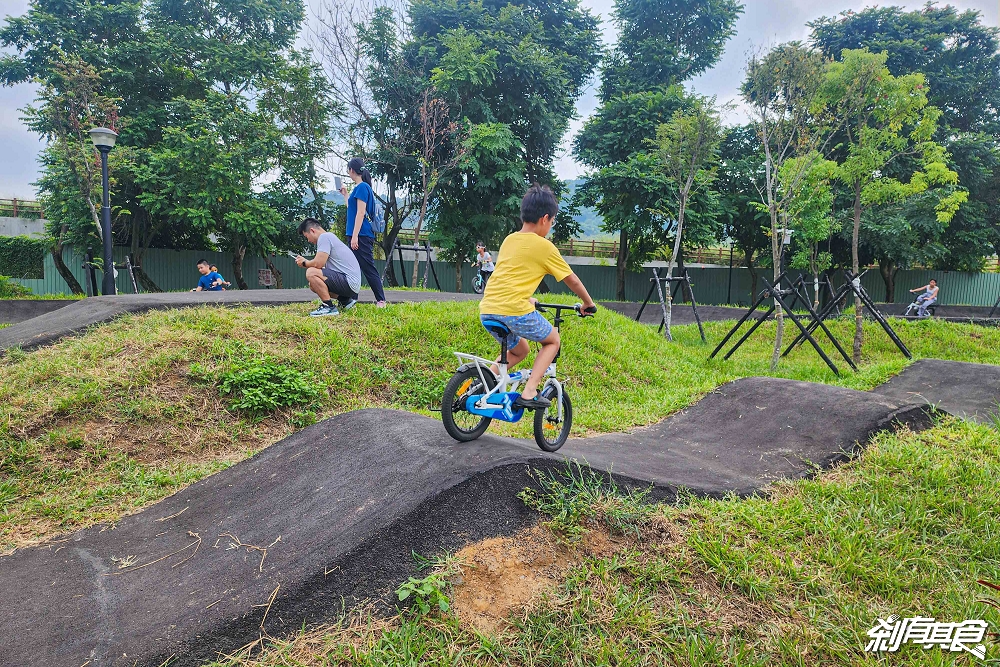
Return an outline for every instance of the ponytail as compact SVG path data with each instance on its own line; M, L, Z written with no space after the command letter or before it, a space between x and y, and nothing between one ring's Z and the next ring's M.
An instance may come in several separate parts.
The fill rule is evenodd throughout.
M370 171L364 166L364 161L358 157L354 157L348 163L348 170L360 175L363 181L371 187L372 185L372 180Z

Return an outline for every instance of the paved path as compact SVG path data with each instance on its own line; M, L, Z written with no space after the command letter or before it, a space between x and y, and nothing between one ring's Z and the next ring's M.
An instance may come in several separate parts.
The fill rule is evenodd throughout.
M218 292L185 292L91 297L0 330L0 351L15 347L31 349L52 343L64 337L85 331L89 327L110 321L123 314L144 312L152 310L189 307L211 304L223 306L275 306L316 301L315 295L308 289L289 290L230 290ZM475 294L394 290L386 290L390 302L454 301L478 300L480 296ZM370 290L362 290L359 301L373 303L374 298Z
M449 439L438 421L404 412L373 409L343 414L308 428L268 448L256 456L197 483L112 527L89 528L47 545L21 550L0 560L0 583L9 613L0 616L1 665L156 665L174 655L173 665L195 665L258 638L261 629L278 636L335 616L361 598L389 599L394 586L414 572L410 554L452 550L483 537L510 534L536 520L515 495L532 482L528 468L561 469L567 456L585 461L598 470L612 470L622 484L652 485L654 498L671 498L679 485L701 494L749 493L779 478L800 478L852 456L876 432L899 420L919 429L928 424L924 404L933 402L954 411L977 415L990 398L1000 396L1000 367L920 360L875 393L771 378L746 378L724 385L690 408L655 425L632 433L573 440L557 455L547 455L526 442L489 436L463 445Z

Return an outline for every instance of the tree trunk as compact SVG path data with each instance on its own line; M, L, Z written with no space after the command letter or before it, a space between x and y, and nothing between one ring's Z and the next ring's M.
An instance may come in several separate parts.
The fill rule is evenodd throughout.
M249 288L245 280L243 273L243 262L247 248L241 244L237 244L233 255L232 264L234 279L240 290L248 290Z
M283 289L283 278L281 273L266 252L262 256L266 265L273 274L276 289Z
M683 190L680 195L680 201L678 209L678 219L674 247L671 255L668 261L666 272L666 278L672 277L674 265L680 255L686 200ZM669 280L666 284L666 292L665 296L666 308L666 312L664 318L664 332L667 339L673 341L671 330L672 310L672 286Z
M859 179L854 185L854 191L855 195L853 213L854 211L854 223L852 235L852 272L857 277L859 273L859 237L862 208L861 203L861 183ZM863 305L859 296L855 295L855 332L853 344L853 359L856 364L860 364L863 339Z
M401 228L402 221L400 217L396 192L396 183L394 178L390 176L388 180L389 194L388 200L387 213L394 222L387 230L383 236L382 247L387 264L383 273L386 284L391 287L399 287L399 282L396 277L392 254L392 250Z
M783 234L779 236L779 232L777 224L777 208L772 204L770 212L772 231L772 262L773 266L772 279L775 289L780 289L776 282L781 273L781 259L783 248ZM784 325L783 310L776 297L774 301L775 310L776 332L770 367L772 371L776 369L779 361L782 348Z
M462 271L464 262L460 261L456 261L454 265L456 274L456 292L462 292L463 290Z
M887 260L879 260L879 270L884 282L886 292L885 303L894 303L894 295L895 277L898 271L898 266L895 261Z
M63 244L62 239L68 229L68 225L64 224L61 228L59 237L51 250L51 252L55 266L60 275L65 281L73 294L77 295L84 294L84 290L62 258L63 248Z
M131 236L131 252L133 264L133 273L139 286L146 292L161 292L163 291L148 275L144 270L143 265L146 249L140 242L142 236L137 223L133 222ZM150 234L145 237L150 240L153 234Z
M427 186L428 182L426 171L426 167L422 164L422 177L423 193L420 211L414 233L414 247L419 246L419 237L422 226L425 219L428 203L430 193ZM420 255L415 249L414 254L412 284L416 285L418 279L420 259ZM429 256L425 258L429 263L431 259Z
M676 272L678 276L683 276L686 269L685 265L683 245L677 257L677 270ZM690 286L685 283L682 286L680 293L680 303L688 303L692 301Z
M628 232L623 229L620 232L618 253L616 271L616 300L621 301L625 301L625 284L629 254L628 249Z

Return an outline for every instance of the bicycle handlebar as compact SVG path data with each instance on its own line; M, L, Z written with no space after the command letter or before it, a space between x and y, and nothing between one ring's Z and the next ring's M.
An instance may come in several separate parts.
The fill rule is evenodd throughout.
M563 310L573 310L581 317L593 316L597 310L596 305L586 309L583 308L581 303L577 303L572 305L556 304L547 304L538 302L534 305L537 312L545 312L549 309L554 309L558 317Z

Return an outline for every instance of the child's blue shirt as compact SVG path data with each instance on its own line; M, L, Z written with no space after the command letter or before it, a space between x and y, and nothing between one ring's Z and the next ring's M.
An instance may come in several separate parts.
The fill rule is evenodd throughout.
M222 285L213 285L214 282L219 281L225 281L218 272L210 272L210 273L201 277L198 284L205 291L222 291Z

